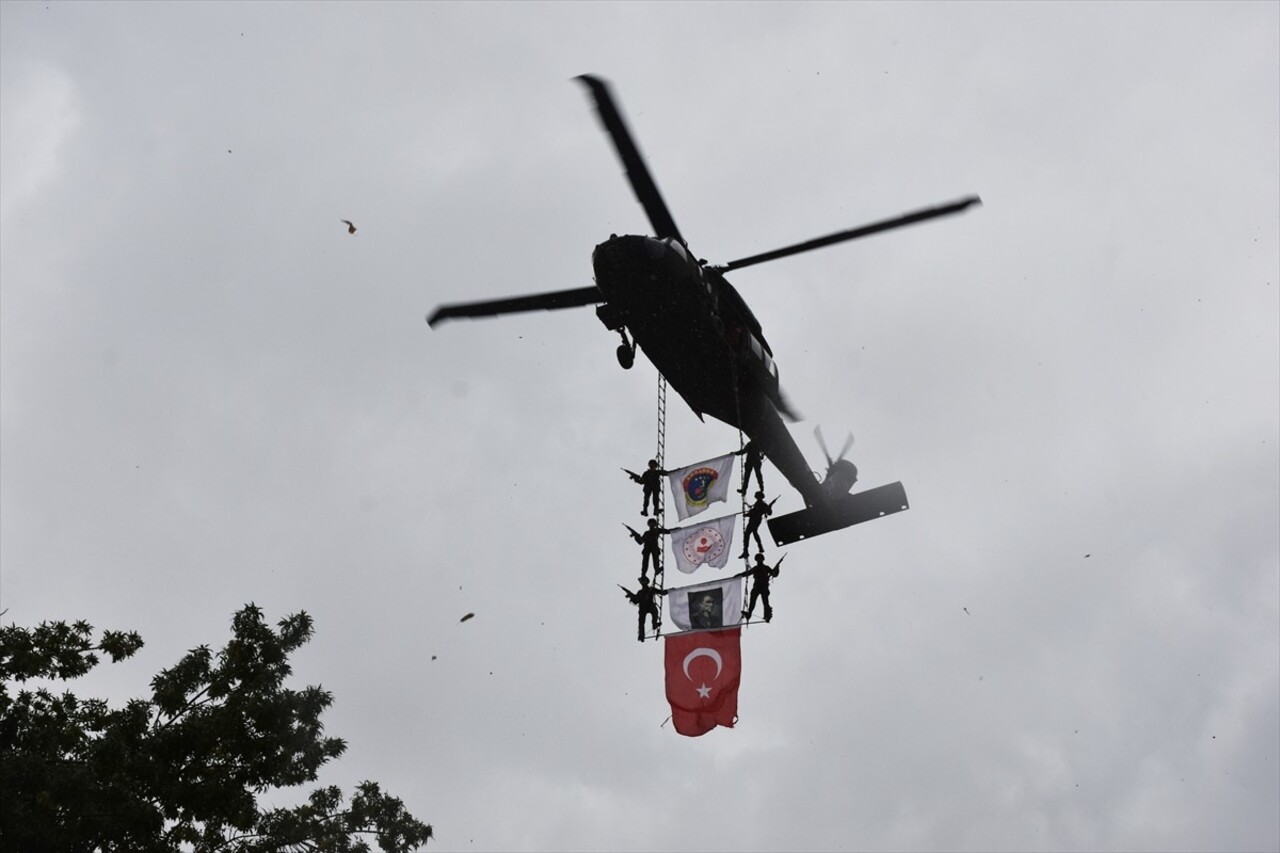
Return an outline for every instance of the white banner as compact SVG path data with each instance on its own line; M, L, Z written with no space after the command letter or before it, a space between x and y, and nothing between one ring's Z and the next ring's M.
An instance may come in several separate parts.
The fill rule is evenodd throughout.
M725 579L683 587L667 589L668 606L671 622L683 630L715 629L737 625L741 621L742 601L742 577L735 576Z
M735 455L732 453L674 471L668 476L679 521L706 510L711 502L726 501L732 478L732 471Z
M731 555L733 533L737 516L731 515L672 530L670 535L676 566L682 573L693 573L699 565L706 563L715 568L724 568Z

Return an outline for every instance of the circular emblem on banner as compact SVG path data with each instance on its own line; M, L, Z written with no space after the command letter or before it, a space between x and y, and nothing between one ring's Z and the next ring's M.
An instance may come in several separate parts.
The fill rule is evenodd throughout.
M696 469L685 476L682 483L686 500L689 505L706 505L710 490L718 478L719 474L715 469L703 467Z
M690 564L696 565L702 562L711 562L715 560L723 553L725 546L724 539L716 528L708 526L696 531L686 539L683 545L683 555Z

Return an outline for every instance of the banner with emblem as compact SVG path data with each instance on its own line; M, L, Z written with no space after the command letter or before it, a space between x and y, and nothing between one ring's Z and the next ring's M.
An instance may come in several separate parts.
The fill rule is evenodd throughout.
M738 625L741 620L743 597L741 576L733 576L725 579L666 590L670 620L683 631L716 629Z
M731 453L677 470L668 475L678 519L683 520L706 510L711 503L726 501L730 487L735 454Z
M686 574L694 572L700 564L706 563L714 568L724 568L731 555L733 533L737 516L731 515L671 530L670 539L674 553L676 567Z

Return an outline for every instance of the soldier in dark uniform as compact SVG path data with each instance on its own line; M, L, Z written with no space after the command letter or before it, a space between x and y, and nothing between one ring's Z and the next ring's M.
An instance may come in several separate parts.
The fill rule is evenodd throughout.
M755 473L759 489L763 491L762 464L763 456L754 440L749 440L743 448L735 453L735 455L745 455L742 467L742 487L738 490L738 494L745 494L749 484L751 473Z
M757 530L764 518L772 514L772 502L765 503L763 491L756 491L755 496L755 501L748 509L746 513L746 522L743 537L743 546L742 559L747 557L751 537L754 536L758 552L763 550L763 546Z
M622 469L633 481L643 486L643 497L642 516L647 516L650 502L652 500L654 515L658 514L660 506L661 490L661 477L671 473L658 467L657 460L650 459L646 471L642 474L637 474L627 469Z
M638 608L638 640L643 642L645 638L644 626L646 614L650 617L651 626L656 635L660 631L661 619L658 603L658 597L668 595L667 590L657 588L649 585L648 577L642 575L638 580L640 585L639 589L633 593L624 587L622 588L628 600Z
M752 577L752 586L747 609L742 612L743 620L749 620L758 598L763 600L764 622L771 622L772 610L769 599L770 580L778 576L782 559L775 568L767 565L762 554L756 554L754 565L740 573L735 577Z
M633 539L642 546L642 577L647 574L651 559L655 570L655 578L661 570L660 563L661 536L672 531L660 527L656 519L649 519L644 533L640 533L627 526L628 530Z

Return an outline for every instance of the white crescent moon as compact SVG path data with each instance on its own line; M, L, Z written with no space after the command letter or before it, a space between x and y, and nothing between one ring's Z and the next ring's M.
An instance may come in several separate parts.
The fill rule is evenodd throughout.
M683 661L683 669L686 677L691 679L688 670L690 663L695 659L701 656L710 657L716 663L717 669L713 681L718 677L722 670L722 660L720 654L713 649L702 647L696 649L688 654Z

